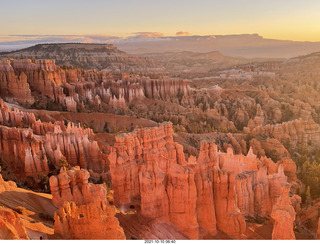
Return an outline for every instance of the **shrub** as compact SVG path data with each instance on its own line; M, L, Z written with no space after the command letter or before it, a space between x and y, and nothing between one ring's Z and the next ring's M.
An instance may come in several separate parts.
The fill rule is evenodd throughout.
M20 206L16 208L15 207L15 211L20 214L25 215L27 215L27 211L25 207Z

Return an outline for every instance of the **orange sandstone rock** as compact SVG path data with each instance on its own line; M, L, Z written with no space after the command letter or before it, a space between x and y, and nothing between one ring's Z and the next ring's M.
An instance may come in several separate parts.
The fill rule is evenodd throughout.
M217 169L214 173L214 196L216 212L217 224L218 229L222 231L232 237L237 239L242 238L246 228L245 220L236 204L235 179L235 173L228 173Z
M273 205L271 216L274 220L275 222L273 227L272 238L274 240L296 240L295 235L293 231L293 223L295 219L296 214L290 200L289 193L290 189L290 185L287 183L283 183L282 186L282 191L281 195L277 201L275 205Z
M17 213L10 209L0 206L0 239L7 240L29 240L29 238L26 232L26 230L21 221Z
M62 167L58 176L51 176L49 180L51 192L53 197L52 199L53 203L56 207L61 207L65 201L71 201L78 205L90 203L96 200L106 201L107 190L103 184L98 184L96 185L88 182L90 175L88 171L84 169L80 169L77 165L70 170L66 170Z
M107 202L97 200L86 205L82 205L78 207L74 202L64 202L63 207L55 212L54 221L54 233L61 237L63 239L92 239L125 240L125 236L122 228L120 227L118 219L115 217L116 211L115 206L109 206Z
M320 216L319 218L318 223L317 234L316 232L317 238L319 241L320 239Z

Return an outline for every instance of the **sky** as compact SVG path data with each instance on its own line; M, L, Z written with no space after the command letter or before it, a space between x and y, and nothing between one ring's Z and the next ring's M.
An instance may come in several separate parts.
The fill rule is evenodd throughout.
M257 33L265 38L301 41L320 41L320 0L314 0L189 0L64 0L0 0L0 42L5 42L34 39L39 36L51 38L67 35L72 36L86 36L84 40L90 41L90 35L114 38L141 35L145 37L154 35L158 36L191 35L211 35L248 34ZM149 31L149 34L142 34Z

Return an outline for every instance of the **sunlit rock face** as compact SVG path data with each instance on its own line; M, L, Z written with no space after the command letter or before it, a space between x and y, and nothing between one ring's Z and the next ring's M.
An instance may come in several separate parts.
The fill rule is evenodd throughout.
M254 127L251 132L254 135L271 135L281 142L284 143L290 142L290 146L296 147L298 143L302 144L307 145L307 143L311 143L320 139L320 126L311 119L307 120L304 120L300 118L300 119L273 125L270 124L263 126Z
M25 228L23 225L21 220L16 212L8 208L2 207L4 206L0 206L0 239L3 240L22 240L29 239ZM0 170L0 194L6 191L12 191L16 190L17 186L15 182L11 181L4 181L1 174L1 167Z
M88 171L77 166L69 170L61 168L59 176L50 176L50 186L52 197L53 204L57 207L61 207L65 201L73 202L77 205L80 205L90 203L96 200L106 201L107 192L106 187L102 184L98 184L96 185L88 182L90 175Z
M216 143L202 142L198 158L192 156L186 161L182 146L172 140L172 123L163 123L158 127L138 130L118 136L109 156L112 185L115 192L114 199L116 205L133 202L137 198L141 198L141 210L143 215L156 218L171 222L175 227L189 238L194 239L199 238L199 226L214 236L218 229L233 238L245 238L246 223L243 216L267 216L271 214L272 208L281 194L281 184L287 181L287 177L284 173L284 164L276 164L270 159L265 158L258 159L251 148L247 156L234 154L231 147L225 153L218 151Z
M0 66L0 81L1 89L0 93L1 97L10 102L17 102L22 105L32 105L52 109L52 108L74 112L86 110L104 111L123 110L128 110L128 104L135 99L141 100L145 98L156 99L178 103L182 100L186 100L190 89L186 80L164 77L153 79L143 76L122 74L120 78L103 71L83 70L78 68L72 69L62 69L56 64L54 60L41 60L19 59L11 61L5 59L1 59ZM32 95L31 90L36 96Z
M16 108L13 110L7 107L4 102L0 98L0 157L12 170L14 175L19 178L20 183L26 181L29 176L37 182L41 181L41 177L48 175L50 166L56 168L60 168L64 162L71 166L79 166L85 169L89 169L96 173L100 174L107 171L107 164L96 141L92 140L93 132L90 128L85 129L77 125L69 123L66 126L63 121L58 121L53 124L42 122L36 119L34 114L21 111Z
M125 235L122 228L120 227L118 219L115 217L116 211L116 207L108 205L108 202L96 200L88 204L79 206L78 206L73 202L64 202L63 206L55 212L54 221L54 233L63 239L82 239L87 240L92 239L99 240L103 239L110 240L126 240Z
M272 238L274 240L296 240L295 235L293 229L293 223L295 219L296 213L291 203L291 200L289 196L290 186L288 183L284 183L280 186L282 186L282 191L281 195L273 206L272 210L271 215L275 222L273 227Z
M8 208L7 208L0 206L0 239L5 240L29 240L25 227L23 225L21 220L16 212Z

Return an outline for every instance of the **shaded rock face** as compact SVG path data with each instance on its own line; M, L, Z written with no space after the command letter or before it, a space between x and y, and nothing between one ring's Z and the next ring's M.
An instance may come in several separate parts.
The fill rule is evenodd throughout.
M10 191L16 189L17 187L16 183L12 181L4 181L1 174L0 175L0 193L1 193L5 191ZM1 166L0 168L0 174L1 172Z
M317 231L316 235L318 240L320 240L320 218L319 216L318 225Z
M102 111L112 111L115 109L128 109L128 105L132 100L148 98L174 102L179 103L188 94L190 89L186 80L163 77L156 79L151 79L148 77L141 77L137 75L130 75L122 74L121 77L115 77L111 74L103 71L91 71L79 69L68 69L64 70L55 64L55 60L37 60L33 63L30 59L14 60L15 61L3 60L0 63L0 96L9 101L15 101L23 105L32 105L44 108L52 108L74 112L87 110ZM31 95L31 91L38 95L35 96ZM37 103L34 103L36 99Z
M214 178L214 194L218 229L219 229L234 238L241 238L241 235L244 233L246 226L245 220L241 214L239 209L236 203L236 194L234 186L235 186L235 177L234 173L228 173L224 171L215 171Z
M93 184L88 182L90 175L88 171L77 166L72 168L71 170L66 170L62 167L58 176L51 176L49 181L52 197L53 204L57 207L62 207L65 201L73 202L77 205L81 205L90 203L96 200L106 201L106 197L107 193L106 187L102 184Z
M54 132L50 132L46 133L45 144L45 148L51 161L59 168L61 159L65 159L72 166L78 165L82 168L89 168L98 173L105 171L107 166L106 163L102 157L102 154L100 150L96 141L89 140L89 136L93 135L92 129L85 129L69 124L63 132L58 124L56 127L55 125Z
M283 183L282 186L282 192L275 205L273 205L271 216L274 220L275 222L273 227L272 238L274 240L296 240L295 235L293 231L293 223L295 219L296 213L291 203L290 196L289 198L290 185L287 183Z
M54 233L63 239L83 239L87 240L92 239L125 240L126 238L122 228L120 227L118 219L115 216L116 212L116 208L113 206L109 206L106 201L101 201L97 200L93 202L86 205L82 205L78 207L74 202L64 202L63 206L55 212L54 221Z
M21 221L17 213L14 211L10 209L0 206L0 239L7 240L18 240L29 239L28 234L27 236L26 230ZM4 181L1 174L1 166L0 169L0 193L7 191L11 191L16 189L17 187L16 183L12 181Z
M11 65L9 60L4 59L0 61L0 96L2 97L6 97L10 100L12 101L16 101L22 104L30 105L34 103L34 98L31 94L31 92L29 84L27 81L27 76L22 72L15 74L13 67Z
M26 230L21 221L17 213L10 209L0 206L0 239L7 240L29 240L29 238L26 232Z
M20 59L21 55L35 59L55 59L58 64L63 65L71 65L87 69L98 69L100 70L105 69L117 72L121 71L126 72L150 72L161 71L162 69L151 59L144 57L133 56L117 49L114 45L108 44L99 44L77 43L61 43L57 44L40 44L20 50L7 53L8 56Z
M252 216L258 215L267 217L271 212L273 205L281 194L280 185L287 180L284 170L283 164L276 164L270 159L263 157L259 160L250 148L247 156L241 155L234 155L232 148L228 148L227 153L219 152L216 144L203 142L201 145L198 158L192 156L186 161L181 144L172 141L172 123L163 123L158 127L136 130L131 133L116 136L116 142L112 148L109 156L112 187L115 191L114 198L115 204L134 203L137 199L141 199L141 211L143 215L168 221L178 230L189 238L194 239L199 238L199 228L201 227L209 233L215 235L219 229L233 238L244 238L246 224L243 215Z
M28 177L32 177L36 182L40 181L41 175L48 175L50 166L57 169L61 167L64 162L72 166L80 166L86 169L90 169L99 174L107 171L108 166L96 141L92 140L93 132L90 128L84 129L79 126L70 123L66 126L61 120L54 123L44 123L36 119L34 114L20 111L17 109L12 110L5 105L0 98L0 157L12 170L15 176L18 177L20 182L26 181Z
M18 175L23 176L24 174L27 176L36 176L41 173L46 174L49 172L46 154L43 146L43 142L35 138L34 135L30 129L25 129L9 128L4 126L0 126L0 138L1 144L0 148L1 158L10 165L14 172Z
M296 147L298 143L302 144L307 145L307 143L312 143L315 141L319 141L320 137L320 126L311 119L307 120L303 120L302 118L295 120L274 125L269 124L264 126L259 126L252 129L251 132L254 135L271 135L279 141L284 144L289 143L291 147Z

